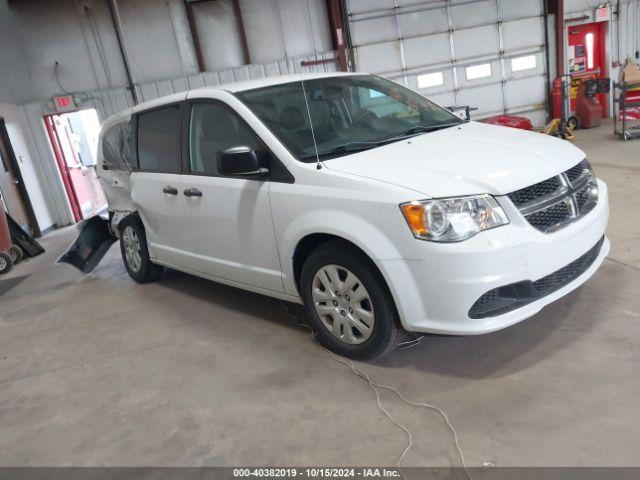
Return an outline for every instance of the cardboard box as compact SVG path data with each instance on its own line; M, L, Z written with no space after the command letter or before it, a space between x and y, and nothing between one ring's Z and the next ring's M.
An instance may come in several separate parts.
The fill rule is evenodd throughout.
M626 83L624 84L640 83L640 66L633 62L628 60L624 66L620 70L619 81Z

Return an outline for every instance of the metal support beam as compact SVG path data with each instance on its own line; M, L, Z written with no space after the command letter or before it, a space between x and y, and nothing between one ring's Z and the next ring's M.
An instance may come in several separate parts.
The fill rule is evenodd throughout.
M251 60L245 28L242 14L240 6L239 0L232 0L233 7L236 20L238 24L238 28L240 36L241 43L243 55L244 64L250 64Z
M115 31L118 45L123 62L124 67L127 78L128 85L134 104L138 104L139 102L130 68L130 65L127 56L123 37L118 9L116 2L116 0L108 0L108 7Z
M195 52L198 65L199 72L201 73L206 70L199 37L196 24L193 9L193 4L187 0L184 0L184 3L190 31L191 34Z
M556 63L557 77L560 78L564 75L564 53L565 49L564 32L564 0L556 0L555 10L556 12Z
M544 0L543 4L544 12L543 16L544 26L545 50L545 78L546 86L545 93L546 91L547 115L547 123L553 118L552 89L550 65L550 55L549 16L549 4L547 0Z
M337 51L339 67L341 71L348 71L347 52L345 42L345 35L343 19L343 13L340 0L326 0L333 47Z

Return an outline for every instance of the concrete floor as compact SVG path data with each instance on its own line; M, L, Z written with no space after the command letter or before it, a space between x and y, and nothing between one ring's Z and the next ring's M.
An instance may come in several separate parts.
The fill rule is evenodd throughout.
M56 257L76 235L72 228L53 233L44 240L48 253L17 268L9 279L32 274L0 298L0 465L393 465L406 445L406 437L377 410L374 393L346 367L335 362L284 311L280 302L171 271L158 285L137 286L127 276L115 247L93 273L84 277L70 267L54 265ZM444 407L457 430L468 464L523 465L640 465L640 247L640 154L640 141L626 143L612 138L609 125L579 134L576 144L585 149L599 176L609 183L612 209L609 233L613 246L611 257L586 285L529 320L501 332L477 337L426 337L419 346L361 366L375 381L398 387L410 400L434 403ZM415 445L403 465L456 465L458 460L450 434L437 413L406 407L387 392L382 395L384 406L413 432Z

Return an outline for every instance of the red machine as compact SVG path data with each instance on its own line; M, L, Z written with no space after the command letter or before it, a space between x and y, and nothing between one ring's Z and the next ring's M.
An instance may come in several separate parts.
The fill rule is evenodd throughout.
M584 80L579 82L578 91L575 101L575 113L579 121L580 128L592 128L600 125L603 117L603 107L596 97L599 92L598 81L594 80Z
M1 203L0 204L0 274L6 273L12 269L14 263L10 254L12 243L9 227L5 211Z
M532 124L529 118L511 115L497 115L492 117L481 120L481 122L491 124L510 127L515 128L526 130L532 130Z

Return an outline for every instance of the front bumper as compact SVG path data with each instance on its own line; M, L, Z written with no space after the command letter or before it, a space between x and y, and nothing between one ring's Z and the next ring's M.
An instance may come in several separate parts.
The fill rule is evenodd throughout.
M509 225L485 231L466 241L449 244L418 241L423 260L396 260L380 261L380 267L387 280L397 305L404 328L408 331L467 335L487 333L504 328L534 315L545 306L572 291L592 276L608 255L610 248L609 240L605 238L595 258L585 270L573 280L548 294L528 302L505 313L481 318L471 318L468 313L476 301L484 294L494 289L521 282L534 282L562 269L582 256L602 240L608 220L609 211L607 185L598 179L599 197L597 206L584 217L556 232L545 234L532 227L507 198L498 198L510 219Z

